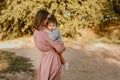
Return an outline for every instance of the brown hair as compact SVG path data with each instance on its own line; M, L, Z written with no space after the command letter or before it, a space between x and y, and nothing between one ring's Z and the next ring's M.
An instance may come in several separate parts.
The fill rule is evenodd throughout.
M52 16L49 18L48 19L47 25L51 22L55 23L57 26L57 18L56 20L55 16Z
M36 14L34 18L33 25L33 29L35 29L40 30L44 25L44 21L46 20L48 15L49 15L49 12L45 10L39 10Z

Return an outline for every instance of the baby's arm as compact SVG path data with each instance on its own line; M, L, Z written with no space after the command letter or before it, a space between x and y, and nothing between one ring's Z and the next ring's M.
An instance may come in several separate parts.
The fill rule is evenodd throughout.
M60 34L59 28L58 30L57 28L58 37L58 41L61 43L63 43L62 38Z
M62 38L59 32L58 41L61 43L63 43Z

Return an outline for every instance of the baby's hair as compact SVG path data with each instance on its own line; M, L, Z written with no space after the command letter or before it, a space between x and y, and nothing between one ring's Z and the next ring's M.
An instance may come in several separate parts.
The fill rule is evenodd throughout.
M57 18L56 20L55 16L52 16L48 18L48 20L47 25L52 22L56 24L57 26Z

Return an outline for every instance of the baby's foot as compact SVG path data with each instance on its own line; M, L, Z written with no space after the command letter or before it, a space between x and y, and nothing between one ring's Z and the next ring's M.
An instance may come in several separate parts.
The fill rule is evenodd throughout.
M68 70L69 65L70 64L66 62L64 65L65 69Z

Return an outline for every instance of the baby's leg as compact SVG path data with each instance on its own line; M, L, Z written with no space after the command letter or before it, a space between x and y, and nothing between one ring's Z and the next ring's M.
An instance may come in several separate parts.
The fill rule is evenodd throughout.
M69 65L65 60L62 54L60 56L59 54L61 61L61 62L64 66L67 71L69 66Z
M62 54L58 56L60 56L61 63L64 65L65 64L65 60Z
M62 63L67 71L69 66L69 65L65 60L63 56L63 55L58 53L61 61L61 65Z

